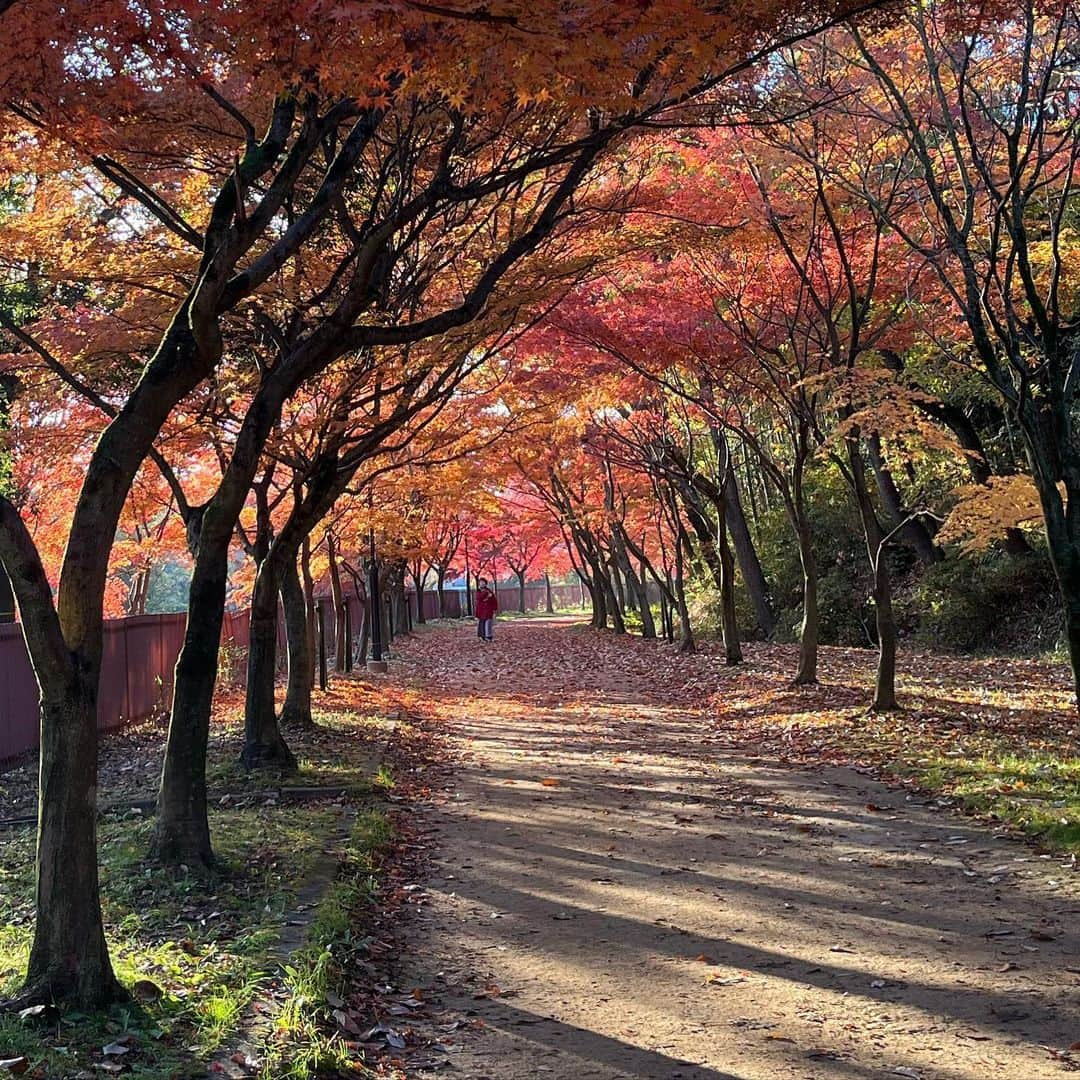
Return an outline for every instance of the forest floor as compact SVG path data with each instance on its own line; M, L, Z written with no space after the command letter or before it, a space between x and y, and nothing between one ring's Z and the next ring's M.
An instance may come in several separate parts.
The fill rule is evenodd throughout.
M419 724L445 736L452 769L433 775L402 817L416 849L434 851L410 892L414 908L401 929L403 955L391 978L421 1008L395 1024L408 1077L460 1076L476 1080L667 1078L683 1080L906 1077L912 1080L1038 1079L1080 1070L1080 882L1073 869L1077 822L1075 720L1064 670L1051 665L906 657L900 690L910 710L898 719L866 717L872 654L825 649L821 688L790 690L791 649L751 645L744 669L728 670L714 651L686 658L668 646L591 632L567 620L500 622L493 646L479 643L470 624L433 627L406 641L383 686ZM1005 818L997 824L957 812L957 803ZM1023 842L1016 825L1039 834L1052 851Z
M22 1075L31 1080L87 1080L112 1073L138 1080L173 1080L211 1077L307 1078L313 1064L355 1060L341 1033L356 1026L346 1013L335 1027L332 1010L378 950L378 942L359 930L370 918L391 836L383 756L402 736L365 683L345 677L319 696L315 730L286 732L300 763L298 773L244 773L237 760L242 740L241 699L235 692L222 694L215 709L208 766L211 792L210 826L221 874L204 880L184 872L168 873L146 861L153 818L142 809L155 793L164 742L163 723L146 723L105 737L101 746L99 850L103 911L113 964L133 999L91 1016L75 1010L0 1014L0 1076ZM34 829L21 823L37 802L34 764L28 761L0 777L0 866L0 1002L17 994L26 965L34 917Z

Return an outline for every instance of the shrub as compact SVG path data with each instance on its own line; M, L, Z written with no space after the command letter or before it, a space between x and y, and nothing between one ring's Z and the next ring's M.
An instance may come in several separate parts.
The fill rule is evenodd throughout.
M959 651L982 651L1039 652L1054 648L1060 639L1063 624L1061 607L1053 570L1044 549L1017 558L995 550L971 557L952 553L946 560L925 569L911 588L905 590L899 605L904 624L911 627L915 641L924 646Z

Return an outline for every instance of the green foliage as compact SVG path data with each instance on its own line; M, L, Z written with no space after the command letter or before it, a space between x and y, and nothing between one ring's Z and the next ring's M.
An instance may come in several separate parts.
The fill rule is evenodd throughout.
M1059 642L1063 625L1060 599L1052 567L1044 549L1016 558L996 549L970 558L950 550L948 559L926 568L898 598L897 613L902 625L918 644L934 648L968 652L999 651L1035 654L1053 649Z
M191 573L189 568L177 559L166 559L154 565L151 572L146 608L148 613L169 613L187 611L188 591Z
M1042 653L1060 647L1063 621L1057 584L1044 545L1019 558L1007 555L999 546L978 556L967 556L950 547L943 561L925 567L900 540L891 543L888 556L893 576L897 622L901 636L918 645L943 650L973 653L985 652ZM875 633L869 567L858 516L846 487L834 469L819 467L812 469L806 489L819 573L818 592L822 645L873 646ZM802 573L796 545L784 511L776 507L760 512L754 526L755 541L779 619L774 639L783 643L797 640L802 614ZM719 602L712 585L699 576L695 585L693 613L696 627L707 634L718 632ZM746 591L740 586L737 598L741 627L753 627L755 619Z
M819 575L819 601L822 643L867 645L867 627L873 624L873 613L868 602L870 583L865 548L858 516L843 480L832 468L818 467L808 474L807 501L812 522ZM798 549L785 511L779 504L758 513L757 521L751 523L760 560L771 591L777 615L776 640L788 642L796 641L802 619L803 575ZM755 621L748 596L741 586L737 598L740 626L751 626Z

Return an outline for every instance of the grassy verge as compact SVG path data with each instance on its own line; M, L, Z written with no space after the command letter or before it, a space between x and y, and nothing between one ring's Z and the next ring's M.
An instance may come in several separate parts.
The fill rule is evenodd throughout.
M330 1023L327 993L342 993L350 955L361 945L353 921L375 891L380 853L388 841L389 825L375 809L379 789L393 783L384 773L373 775L371 744L358 745L354 720L345 709L339 717L324 711L319 717L321 730L303 741L301 785L339 784L365 796L353 820L349 800L278 805L255 794L275 778L242 778L230 761L222 761L217 780L247 784L253 798L211 811L211 828L223 873L214 883L167 875L144 863L152 823L133 813L108 815L100 825L100 857L103 905L110 948L119 978L134 994L131 1002L94 1017L69 1010L47 1024L0 1015L0 1059L26 1057L28 1077L53 1079L108 1075L118 1067L135 1080L179 1080L204 1076L214 1055L228 1063L237 1044L246 1048L249 1075L271 1078L309 1076L317 1063L343 1061L346 1049ZM34 837L31 828L0 832L0 999L16 992L24 970L32 934ZM299 898L318 904L302 947L282 964L282 932ZM312 871L327 864L338 869L321 898L310 896Z
M860 764L925 791L952 798L962 809L1021 831L1049 850L1080 855L1080 753L1077 716L1067 669L1060 664L1002 658L971 659L925 654L905 656L898 684L903 712L878 716L867 712L875 655L867 650L823 649L822 686L797 690L789 686L795 651L783 646L749 645L745 674L731 675L729 685L713 699L725 725L752 731L755 740L782 757Z
M320 706L314 710L315 728L310 730L287 730L286 738L297 759L298 772L286 774L266 769L248 772L239 761L243 730L242 710L230 710L216 725L208 756L208 785L212 793L237 793L256 792L285 785L295 787L363 787L370 779L374 766L373 755L379 741L375 717L358 717L355 705L356 685L345 683L320 693Z
M268 769L249 773L238 762L243 744L243 696L235 691L224 691L216 701L207 754L207 772L210 797L213 802L225 795L256 793L281 786L310 787L362 785L370 775L387 735L384 707L360 681L339 676L326 691L319 691L314 716L317 726L309 730L288 729L284 734L298 761L298 772L285 775ZM99 774L99 806L152 799L157 791L166 732L164 717L107 735L102 741ZM29 758L0 774L0 818L15 818L36 813L37 783L36 758Z
M356 1058L334 1014L342 1016L349 1027L355 1026L349 1014L341 1012L359 968L365 967L368 942L364 932L366 911L374 904L377 895L379 855L392 838L389 825L379 812L361 813L355 822L347 856L340 865L338 877L323 899L308 930L307 941L283 967L276 990L280 1005L265 1046L259 1074L261 1080L301 1079L334 1069L351 1076L360 1072Z
M880 718L872 718L856 743L867 757L876 756L889 772L914 782L920 789L952 797L964 810L1010 826L1024 833L1049 850L1080 854L1080 757L1063 749L1037 748L999 737L972 735L955 737L942 743L940 736L919 743L919 735L925 735L925 725L900 722L883 731ZM902 738L905 728L913 741Z
M511 620L548 619L562 617L573 617L591 615L591 609L577 607L573 608L560 607L551 613L540 610L531 610L524 612L520 612L511 607L499 611L496 620Z
M859 710L852 715L829 715L818 724L789 731L812 744L816 752L842 763L853 762L909 783L923 791L949 797L963 810L1021 831L1049 850L1080 854L1080 757L1064 747L1053 748L992 734L959 732L943 718L910 715L874 716Z

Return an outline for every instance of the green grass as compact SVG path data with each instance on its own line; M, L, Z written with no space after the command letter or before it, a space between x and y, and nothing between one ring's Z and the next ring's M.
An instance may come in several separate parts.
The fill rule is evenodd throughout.
M1080 758L1040 753L1021 755L1007 752L974 754L970 757L940 756L904 765L904 771L928 789L945 792L958 799L965 808L1018 828L1051 849L1080 854Z
M913 782L922 790L954 799L963 810L1006 825L1027 835L1048 850L1080 855L1080 759L1071 740L1050 731L1038 731L1034 721L1031 730L996 731L988 724L955 725L944 717L913 713L873 716L860 707L817 713L815 724L802 730L811 737L815 754L824 751L830 756L872 764L893 776Z
M266 995L281 1008L258 1055L266 1060L265 1078L309 1076L306 1069L336 1053L334 1036L324 1033L325 990L347 974L338 956L355 947L353 918L375 891L378 854L388 840L388 825L378 813L361 811L347 843L337 839L341 872L315 917L309 942L281 973L276 952L284 918L297 891L341 819L341 808L311 805L237 807L211 813L211 824L224 873L217 882L171 877L143 864L151 823L131 817L101 822L100 855L104 917L117 976L129 987L144 979L163 991L159 1000L129 1003L94 1017L67 1011L48 1029L29 1026L12 1016L0 1017L0 1058L26 1056L39 1076L61 1079L102 1063L104 1045L131 1038L126 1075L142 1080L205 1077L212 1053L231 1046L252 1002ZM0 834L0 998L17 991L27 958L32 929L33 834L28 830Z
M346 998L354 961L364 959L368 940L364 935L364 912L374 905L378 890L378 856L391 838L390 826L379 813L360 814L354 827L350 855L316 913L308 933L307 944L293 956L283 970L284 1003L275 1021L275 1038L263 1063L260 1080L303 1079L322 1069L345 1068L352 1060L337 1035L326 1036L329 1015L333 1011L328 998Z
M242 743L242 727L238 721L222 724L216 729L218 740L210 749L207 769L208 785L212 793L246 793L284 786L297 787L347 787L358 793L370 788L371 778L376 763L372 760L372 737L375 721L358 715L353 708L331 709L314 709L313 716L317 726L313 731L287 731L286 737L297 759L298 769L294 774L267 769L248 772L239 761L239 749Z

